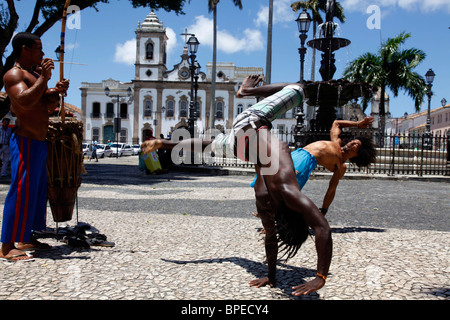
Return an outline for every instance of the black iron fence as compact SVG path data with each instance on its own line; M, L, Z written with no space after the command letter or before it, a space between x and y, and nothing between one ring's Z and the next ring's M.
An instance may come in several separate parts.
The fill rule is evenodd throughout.
M349 141L359 136L367 136L372 138L377 147L377 162L366 168L360 168L349 162L347 166L347 172L374 174L401 175L415 175L419 176L430 175L437 175L450 176L450 131L445 135L438 134L436 135L424 133L422 134L381 134L377 131L373 130L363 130L351 128L344 130L341 136L344 144ZM254 166L249 162L245 162L235 157L216 157L203 154L202 162L207 165L249 168ZM300 145L303 146L315 141L322 140L330 140L329 132L313 131L308 132L303 132L300 138ZM295 132L280 132L275 131L274 134L282 141L289 144L293 148L295 148ZM327 171L324 167L318 166L315 171Z
M378 146L378 160L374 167L375 172L381 173L392 174L417 175L421 176L426 175L450 175L450 134L446 135L436 134L436 135L424 133L422 134L397 134L380 136L379 134L375 135L375 139L379 139Z

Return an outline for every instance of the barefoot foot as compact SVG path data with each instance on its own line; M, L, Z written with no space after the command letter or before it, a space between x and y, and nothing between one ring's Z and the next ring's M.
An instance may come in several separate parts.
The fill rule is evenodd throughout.
M13 248L6 253L4 252L0 252L0 260L5 261L11 262L22 261L32 261L34 260L33 256L15 248Z
M35 250L48 250L52 248L51 246L45 243L40 242L37 240L34 239L29 242L21 242L17 243L17 249L24 251Z

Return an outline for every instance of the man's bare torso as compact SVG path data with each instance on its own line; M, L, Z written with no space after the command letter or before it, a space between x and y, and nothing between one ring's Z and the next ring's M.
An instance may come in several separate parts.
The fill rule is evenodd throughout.
M11 110L17 118L16 123L17 128L14 134L40 141L44 141L46 138L48 127L48 102L44 95L37 97L35 104L31 106L27 105L22 105L17 99L15 93L8 92L10 88L9 89L5 82L5 89L11 100ZM7 72L4 78L19 84L22 91L32 87L36 82L39 74L35 73L31 73L26 70L15 67Z
M341 148L339 143L331 141L318 141L305 146L303 149L307 151L316 158L318 164L328 169L329 171L334 172L337 168L341 169L345 169L345 165L341 153Z

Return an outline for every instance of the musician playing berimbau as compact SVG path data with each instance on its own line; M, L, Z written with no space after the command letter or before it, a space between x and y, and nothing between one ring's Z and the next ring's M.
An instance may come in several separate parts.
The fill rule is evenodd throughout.
M10 140L11 158L11 183L9 192L5 200L1 238L2 245L0 255L1 259L9 261L33 261L33 256L26 254L26 250L49 249L49 245L38 241L32 237L32 231L44 230L46 226L47 180L46 166L47 160L47 146L46 137L48 128L49 116L59 105L60 94L65 95L69 86L68 81L58 81L54 88L48 88L48 82L51 78L54 67L54 61L44 57L42 42L39 37L30 33L23 32L17 34L12 41L13 52L16 59L15 65L4 76L5 90L11 101L11 112L17 117L15 131Z

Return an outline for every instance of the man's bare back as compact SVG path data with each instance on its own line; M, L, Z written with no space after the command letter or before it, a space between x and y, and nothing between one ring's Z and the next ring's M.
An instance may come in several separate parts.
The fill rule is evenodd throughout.
M310 144L302 148L307 151L316 158L317 164L322 166L329 170L329 171L334 172L336 168L342 167L344 164L343 158L341 154L341 146L337 142L329 141L318 141Z

